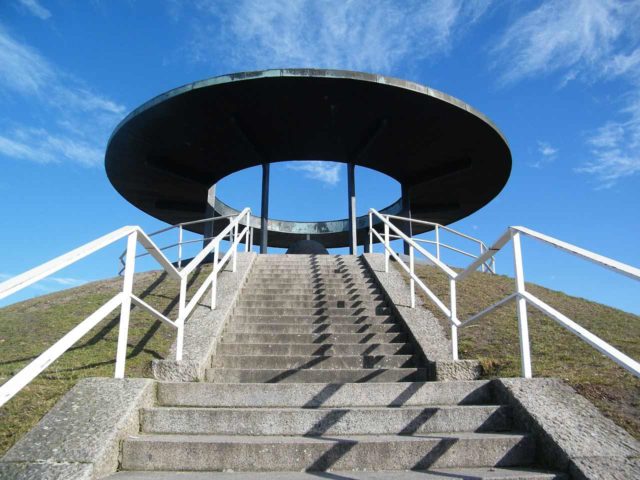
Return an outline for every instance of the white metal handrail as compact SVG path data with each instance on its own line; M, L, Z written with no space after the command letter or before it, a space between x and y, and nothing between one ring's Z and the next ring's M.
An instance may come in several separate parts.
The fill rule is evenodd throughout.
M440 261L442 248L473 258L477 258L480 256L455 247L441 241L440 231L444 230L454 235L476 243L480 251L480 255L487 251L487 245L481 240L458 231L447 226L442 225L438 223L393 215L385 215L383 216L388 220L393 219L398 220L412 224L428 225L434 227L435 240L424 239L411 236L417 242L433 245L436 247L436 258ZM491 257L488 262L482 264L482 271L489 271L495 274L495 258ZM399 239L401 237L397 235L390 235L391 238Z
M150 233L147 235L151 238L166 232L177 229L178 231L178 238L177 242L161 247L160 250L163 251L176 247L178 248L176 264L181 268L183 259L182 256L182 246L189 244L202 242L216 238L217 237L205 237L193 240L183 241L184 227L197 224L212 222L219 220L228 220L232 222L236 215L224 215L222 216L210 217L171 225ZM122 252L119 258L121 269L118 275L122 275L124 268L124 259L126 254L126 250ZM138 254L136 258L140 258L149 255L148 251Z
M130 312L132 303L176 330L176 360L181 362L183 351L184 323L211 285L211 309L216 308L217 275L227 262L232 261L232 272L236 271L238 247L244 238L246 251L250 250L253 236L249 221L251 209L245 208L182 270L176 268L147 234L139 226L125 226L0 284L0 299L5 298L70 265L126 237L127 242L123 289L6 382L0 386L0 406L2 406L87 333L120 306L120 317L114 377L124 378ZM132 293L135 269L136 247L139 242L170 276L180 282L177 319L172 320ZM212 272L187 303L187 287L188 277L211 253L213 257ZM230 234L233 240L227 252L220 259L220 242ZM244 227L241 232L239 226L244 219Z
M534 295L526 290L524 276L522 257L521 236L524 235L636 280L640 280L640 269L592 252L521 226L509 227L492 246L475 259L463 270L457 273L420 246L416 239L409 237L389 221L388 217L371 208L369 215L369 247L371 252L374 236L383 244L385 251L385 271L389 272L389 259L392 255L399 264L410 275L411 307L415 308L415 288L417 284L446 316L450 323L453 360L458 360L458 329L478 320L511 300L515 300L517 308L522 377L531 378L532 374L527 312L526 307L528 303L555 321L560 325L636 376L640 377L640 364L608 343L556 310ZM513 245L515 276L515 291L492 305L462 321L457 318L456 283L464 280L467 276L492 259L510 240ZM416 250L429 259L449 277L450 303L448 307L433 293L415 273L414 256ZM400 238L409 245L409 264L407 265L391 246L391 238ZM375 215L383 224L384 231L383 235L374 229L373 219ZM389 233L394 230L395 235Z

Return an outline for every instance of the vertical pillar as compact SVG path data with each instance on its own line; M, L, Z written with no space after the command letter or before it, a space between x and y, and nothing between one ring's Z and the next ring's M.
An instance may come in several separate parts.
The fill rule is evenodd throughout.
M357 237L356 214L355 177L355 163L347 163L348 179L348 190L349 212L349 222L350 254L354 255L357 254Z
M401 187L401 203L402 211L401 216L408 218L411 218L410 190L410 187L403 183ZM406 222L402 221L400 226L400 230L407 236L412 237L412 226L410 222ZM403 242L404 244L404 254L409 256L410 246L407 242Z
M265 162L262 166L262 189L261 212L261 230L260 253L265 254L267 253L268 241L268 223L269 189L269 184L270 164Z
M215 215L215 213L216 184L213 184L209 189L207 193L207 200L206 205L205 218L213 218ZM214 221L212 220L205 223L203 237L204 237L203 244L203 248L209 244L211 240L206 239L214 236Z

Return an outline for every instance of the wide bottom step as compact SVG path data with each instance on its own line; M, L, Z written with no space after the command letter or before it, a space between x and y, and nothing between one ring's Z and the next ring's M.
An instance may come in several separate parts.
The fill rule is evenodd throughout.
M121 472L108 477L104 480L317 480L324 478L331 480L565 480L569 478L564 474L531 469L507 468L467 468L463 469L440 469L424 471L387 471L367 472L345 471L332 471L319 477L317 473L307 472L235 472L231 473L221 472Z

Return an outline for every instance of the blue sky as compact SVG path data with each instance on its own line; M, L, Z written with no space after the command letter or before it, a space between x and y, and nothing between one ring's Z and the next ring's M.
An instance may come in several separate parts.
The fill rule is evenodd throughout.
M4 0L0 1L0 215L2 255L0 279L12 276L125 224L138 224L149 232L164 225L131 206L108 184L102 160L109 133L128 112L159 93L194 80L236 71L288 67L313 67L361 70L408 79L452 94L490 116L510 141L514 162L511 179L499 197L479 212L452 226L491 243L509 225L523 225L633 265L639 265L640 129L640 1L587 0L535 1L304 1L242 0L230 1L130 0L124 1ZM295 219L325 219L346 217L346 170L343 164L305 163L277 164L272 170L272 217ZM640 313L638 284L530 242L525 242L525 269L528 280ZM93 257L24 293L32 295L114 275L120 245ZM357 169L358 213L387 205L399 195L399 186L391 179L364 169ZM223 180L219 186L221 199L237 207L248 205L259 213L259 170L253 169ZM511 273L511 252L498 256L498 271Z

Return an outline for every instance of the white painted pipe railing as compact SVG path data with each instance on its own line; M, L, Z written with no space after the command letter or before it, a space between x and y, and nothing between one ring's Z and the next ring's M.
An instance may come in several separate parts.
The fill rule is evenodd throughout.
M175 268L162 251L140 227L134 226L123 227L0 284L0 299L5 298L70 265L126 237L127 243L123 287L121 291L81 322L58 341L6 382L0 386L0 406L2 406L93 328L120 306L120 318L114 377L124 378L127 348L128 330L131 304L135 305L176 330L176 361L182 361L184 329L185 322L211 286L211 309L216 307L217 276L227 262L231 261L232 271L236 271L238 247L245 240L245 250L250 250L253 236L250 224L250 209L246 208L231 220L229 224L182 269ZM180 282L178 315L173 321L132 293L138 242L157 261L170 277ZM187 303L187 284L189 274L202 264L211 253L213 256L212 271ZM226 253L220 258L220 244L230 233L232 240ZM245 227L240 231L240 224Z
M390 216L381 214L372 208L369 213L369 239L371 252L374 236L384 246L385 258L385 271L389 272L389 259L391 255L410 276L411 308L415 308L415 291L416 285L432 300L447 318L451 325L452 356L454 360L458 360L458 330L480 319L511 300L516 300L522 377L532 378L532 371L527 312L527 304L532 305L560 325L636 376L640 377L640 364L600 338L553 308L526 290L522 257L521 236L524 235L636 280L640 280L640 269L625 264L540 233L524 227L517 226L508 228L489 249L482 243L481 252L462 272L456 273L439 259L420 246L419 242L405 234L389 220ZM515 278L515 291L492 305L462 321L457 318L456 291L457 283L463 280L471 273L489 264L495 256L511 240L513 247ZM449 277L450 305L446 306L415 273L414 251L421 253ZM410 252L408 265L393 248L390 242L394 239L401 239L409 245ZM374 228L374 216L383 224L383 235ZM407 221L415 221L399 217L391 217ZM389 235L390 229L395 234Z

